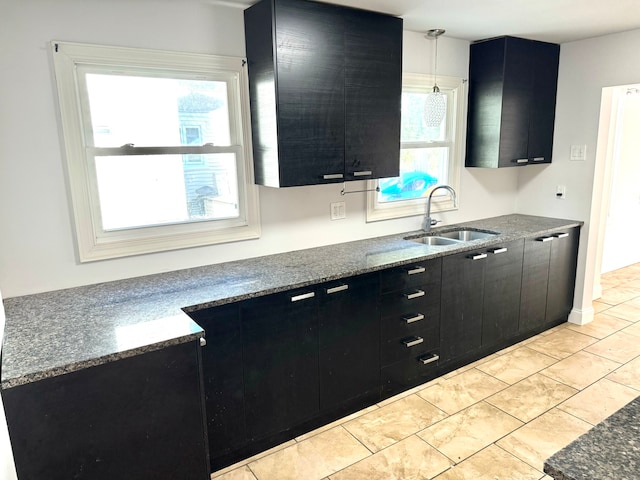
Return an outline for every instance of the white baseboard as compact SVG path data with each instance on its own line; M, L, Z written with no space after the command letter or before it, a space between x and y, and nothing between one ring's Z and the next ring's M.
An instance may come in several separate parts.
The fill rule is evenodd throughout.
M593 321L595 313L594 307L590 307L586 309L573 308L570 313L568 318L568 322L579 325L584 325L589 323Z

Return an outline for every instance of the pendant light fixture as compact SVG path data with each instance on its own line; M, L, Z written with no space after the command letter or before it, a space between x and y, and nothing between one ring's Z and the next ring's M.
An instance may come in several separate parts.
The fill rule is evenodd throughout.
M424 119L426 127L439 127L444 119L446 111L446 105L444 96L441 92L437 84L437 64L438 42L438 37L445 33L445 29L432 29L426 32L425 38L430 39L435 39L435 51L434 84L431 92L427 94L424 112Z

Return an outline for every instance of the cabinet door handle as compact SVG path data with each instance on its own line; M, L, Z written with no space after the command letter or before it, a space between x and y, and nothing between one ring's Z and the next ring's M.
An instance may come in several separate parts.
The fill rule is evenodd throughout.
M315 297L315 292L309 292L307 293L306 293L294 296L291 297L291 302L294 302L303 300Z
M416 291L409 293L405 293L404 295L406 298L408 300L424 296L425 294L426 293L422 290L416 290Z
M521 158L523 159L518 159L514 160L515 163L520 164L525 164L529 162L529 159L527 158Z
M468 258L474 260L480 260L486 258L487 258L488 255L485 253L482 253L478 254L473 254L467 257Z
M500 254L504 253L508 251L507 247L503 247L501 248L497 248L489 250L490 253L495 254Z
M545 159L545 157L533 157L533 161L536 162L543 162Z
M547 236L549 237L545 237L537 238L536 241L543 242L548 242L553 240L555 238L552 236Z
M326 290L327 295L328 294L332 294L347 290L349 289L349 285L345 284L334 287L328 288Z
M345 176L344 175L340 173L335 173L337 174L325 174L323 175L323 179L328 179L326 180L333 179L341 179Z
M402 340L402 343L408 348L418 345L424 342L424 338L417 336L413 336L415 337L410 337Z
M408 275L413 275L423 273L426 271L426 268L421 266L414 266L416 267L408 268L406 271Z
M553 234L553 237L560 239L561 238L565 238L569 236L569 233L564 232L562 233Z
M426 355L425 355L418 357L418 361L419 361L424 365L426 365L436 361L439 360L439 355L438 355L434 353Z
M415 315L403 317L403 319L406 324L410 324L422 320L426 317L422 314L415 314Z
M366 170L368 171L356 171L351 174L355 177L365 176L369 176L372 175L372 171Z
M201 347L203 347L207 345L206 339L204 337L200 337L199 339L199 343Z

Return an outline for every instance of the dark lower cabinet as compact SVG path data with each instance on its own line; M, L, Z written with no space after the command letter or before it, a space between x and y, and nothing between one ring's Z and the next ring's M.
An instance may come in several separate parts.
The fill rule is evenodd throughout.
M487 264L484 281L484 294L482 320L482 347L495 345L517 335L520 304L523 258L524 240L519 240L487 249Z
M84 479L95 480L168 478L202 480L209 479L209 466L202 397L202 383L199 342L193 341L4 390L2 395L19 480L49 479L54 480Z
M336 282L332 282L318 286L319 302L319 390L321 411L328 411L340 408L348 408L360 398L368 396L379 397L380 383L380 321L379 298L379 277L377 273L356 277L352 277Z
M205 404L207 415L207 425L210 453L211 471L217 470L224 458L232 453L247 442L247 434L245 422L242 340L242 332L238 304L231 304L190 313L194 320L205 330L207 343L202 350L202 363L205 374L204 379Z
M441 362L447 362L456 358L471 354L481 347L482 339L483 298L484 298L483 286L487 261L487 254L482 251L477 252L456 254L444 257L442 263L441 327L440 331L441 345Z
M240 303L243 334L243 351L245 414L247 435L250 440L260 439L285 430L319 414L318 327L317 300L314 289L285 292Z
M540 330L566 320L573 305L580 228L576 227L542 236L525 239L525 243L520 310L520 322L519 329L521 333Z

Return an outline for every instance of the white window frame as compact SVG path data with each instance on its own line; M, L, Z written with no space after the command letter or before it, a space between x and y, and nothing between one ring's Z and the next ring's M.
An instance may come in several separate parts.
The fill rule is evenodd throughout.
M400 148L439 147L446 146L450 147L448 168L449 174L448 184L453 187L458 194L458 205L460 196L460 179L464 150L464 137L467 101L466 88L466 80L454 77L438 76L437 83L442 92L448 94L447 130L448 138L441 142L402 142ZM426 211L427 198L422 198L380 203L378 199L378 194L375 190L378 186L378 180L369 180L368 187L366 217L366 222L371 222L411 216L424 215ZM403 91L428 92L432 90L435 79L432 75L409 73L403 73ZM439 212L457 210L450 195L443 191L442 195L434 194L431 207L432 212Z
M258 190L254 183L250 130L248 79L243 58L72 43L53 41L52 48L71 201L74 219L79 261L85 262L192 247L260 238ZM222 78L227 82L232 146L206 147L206 153L235 153L237 168L239 204L239 218L190 222L106 231L101 226L97 186L91 147L85 144L80 92L81 84L77 70L89 66L116 68L133 68L205 79Z

